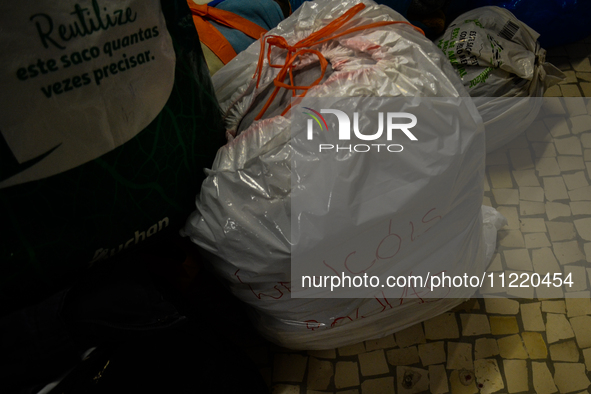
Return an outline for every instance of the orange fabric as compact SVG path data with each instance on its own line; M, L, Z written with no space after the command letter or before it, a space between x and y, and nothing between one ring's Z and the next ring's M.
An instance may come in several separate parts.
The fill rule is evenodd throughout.
M265 43L268 43L267 54L267 59L270 67L281 69L275 79L273 80L275 88L265 105L254 120L260 120L276 96L280 88L292 90L292 97L304 97L310 88L319 84L324 76L328 62L318 50L307 48L325 42L347 34L362 30L394 24L408 24L424 35L424 32L419 28L407 22L385 21L372 23L348 29L336 35L331 35L349 21L360 11L365 7L364 3L356 5L321 29L311 34L306 38L293 45L289 45L284 37L272 35L265 37L261 41L261 48L256 72L257 78L256 86L259 86L264 61ZM309 86L294 86L293 75L293 64L297 57L306 53L311 53L317 56L320 62L321 70L321 76ZM284 64L271 64L271 52L273 46L288 50ZM289 72L290 85L283 82ZM291 104L283 111L282 115L284 115L290 110ZM299 95L295 94L297 90L303 90L303 93Z
M193 16L193 20L199 35L201 41L209 48L226 64L236 56L236 52L222 33L211 24L206 21L211 20L223 25L240 31L252 38L258 39L268 31L255 23L231 12L204 5L195 4L192 0L187 0L188 4Z

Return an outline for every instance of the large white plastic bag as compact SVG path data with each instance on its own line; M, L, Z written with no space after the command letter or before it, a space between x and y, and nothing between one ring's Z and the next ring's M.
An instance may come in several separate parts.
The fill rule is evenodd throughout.
M442 36L435 41L446 54L454 66L475 103L483 119L485 126L487 153L497 149L516 137L532 123L541 108L544 91L564 78L564 74L551 64L545 61L546 51L540 47L538 40L539 34L516 18L510 11L500 7L488 6L478 8L462 14L453 21Z
M333 348L383 336L444 312L472 295L473 289L459 289L453 297L436 300L371 298L359 299L296 299L290 297L291 219L291 118L290 113L254 122L220 150L196 201L197 209L188 220L184 232L207 252L219 274L227 279L234 294L253 307L258 330L269 339L283 346L302 349ZM319 49L333 65L333 74L319 85L309 90L307 97L342 96L421 96L450 97L446 105L435 109L439 117L452 117L463 110L463 123L454 124L457 139L445 163L458 168L437 181L455 190L442 211L464 212L463 226L433 227L432 232L447 232L457 247L452 254L471 272L484 272L485 259L482 241L483 224L479 206L482 200L484 165L484 140L481 120L470 100L457 100L467 94L446 58L431 42L406 25L391 25L345 36L321 45ZM218 72L213 78L218 98L226 111L229 133L235 136L241 119L255 99L273 79L276 71L264 66L261 88L255 90L253 78L260 46L251 46ZM282 34L291 44L304 38L359 2L351 0L307 3L268 34ZM379 20L404 20L400 15L388 8L364 1L368 6L351 21L354 26ZM395 211L384 212L384 216L417 213L424 215L423 206L409 203ZM419 194L430 178L423 167L410 174ZM431 150L422 153L436 156L442 153ZM387 180L396 180L399 175L392 173ZM444 186L436 192L443 194L449 191Z

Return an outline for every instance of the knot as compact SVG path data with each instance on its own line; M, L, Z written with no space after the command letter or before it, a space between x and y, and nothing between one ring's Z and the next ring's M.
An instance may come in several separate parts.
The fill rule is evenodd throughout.
M255 73L257 77L256 88L258 88L263 69L265 54L265 44L267 44L267 59L269 67L280 69L273 81L275 88L264 106L254 120L260 120L277 95L280 88L291 90L293 97L303 98L309 89L319 84L325 74L328 62L319 50L309 48L339 37L358 31L394 24L406 24L411 26L420 33L425 35L421 29L407 22L397 21L384 21L371 23L349 29L337 34L333 34L348 22L360 11L365 8L365 4L358 4L353 7L321 29L311 34L293 45L289 45L285 37L273 35L260 38L261 46L257 68ZM321 76L308 86L295 86L293 77L294 61L303 54L311 54L318 57L321 68ZM271 54L273 47L286 50L287 53L283 64L272 64L271 59ZM282 117L291 109L291 104L281 113ZM288 74L290 83L284 83L285 79ZM300 95L296 93L299 89L304 91Z

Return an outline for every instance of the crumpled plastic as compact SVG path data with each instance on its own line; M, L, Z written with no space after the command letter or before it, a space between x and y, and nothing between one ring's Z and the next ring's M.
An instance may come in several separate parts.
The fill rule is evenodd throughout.
M255 43L220 70L213 78L216 94L224 111L230 143L221 148L196 200L197 210L189 217L182 233L199 245L235 295L249 305L257 328L268 339L282 346L297 349L328 349L384 336L447 311L472 295L476 289L454 289L450 296L436 299L378 297L368 288L366 298L291 298L291 252L294 245L292 201L292 162L294 151L291 143L293 114L299 108L296 103L285 116L279 114L290 102L282 91L260 121L244 122L266 99L277 71L265 61L258 89L254 76L261 46ZM486 227L483 223L482 203L485 152L482 121L460 80L445 56L434 44L408 25L398 24L361 31L319 44L318 49L330 63L330 70L321 83L308 90L306 98L366 96L370 102L372 97L436 97L440 100L432 106L430 116L435 120L448 119L449 127L439 133L434 126L423 144L413 145L421 154L400 156L400 164L409 170L394 172L380 171L376 183L388 182L405 196L395 203L387 192L377 195L371 202L361 199L361 203L387 207L376 219L374 210L368 216L358 212L355 218L360 226L375 220L399 219L401 223L410 215L424 215L429 203L438 200L442 220L420 239L433 241L445 251L438 258L454 264L458 271L482 274L495 246L496 231L502 218L493 208L485 208ZM343 28L387 20L405 21L396 11L369 1L333 1L307 2L269 34L281 35L291 44L303 39L359 2L368 5ZM334 183L352 191L349 204L368 191L363 174L373 170L357 163L354 155L346 155L335 165L350 169L351 179ZM318 61L315 56L302 59L295 73L304 79L315 79L306 76ZM406 254L410 259L400 262L400 267L420 253L425 243L416 242ZM283 51L274 51L272 60L275 65L286 57ZM326 230L331 232L331 237L339 236L339 227ZM300 231L298 242L307 234ZM346 223L346 232L355 231Z
M459 16L451 23L443 35L434 42L446 53L458 73L482 116L485 126L487 152L494 151L514 139L534 121L541 107L543 94L551 86L558 83L565 78L564 74L554 66L546 61L546 51L540 47L538 40L539 34L515 17L510 11L500 7L488 6L474 9Z

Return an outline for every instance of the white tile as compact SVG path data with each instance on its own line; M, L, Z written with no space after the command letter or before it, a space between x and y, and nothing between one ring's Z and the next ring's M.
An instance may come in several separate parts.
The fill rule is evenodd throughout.
M564 273L563 277L565 282L570 278L571 283L565 286L565 290L570 293L575 292L580 292L588 289L586 277L586 271L584 267L580 266L570 265L566 265L564 268Z
M591 148L591 132L585 132L580 136L581 140L581 142L584 148ZM591 129L591 123L590 122L588 127ZM591 121L591 116L589 118L590 120Z
M422 393L428 391L430 386L429 371L423 369L400 366L396 368L397 382L397 394L407 394Z
M525 244L523 236L520 230L500 230L498 233L498 241L501 246L511 248L524 248Z
M583 157L584 161L589 162L591 161L591 149L585 149L583 155Z
M549 247L551 246L550 242L547 237L545 233L532 233L526 234L524 236L525 241L526 249Z
M504 256L505 260L506 266L511 269L527 271L533 271L533 266L529 256L529 251L526 249L515 249L513 250L507 250L503 251Z
M569 135L570 133L570 129L567 122L565 117L551 117L549 118L544 118L543 121L550 133L555 138L562 136Z
M570 118L571 124L571 130L573 134L578 134L591 130L591 116L587 115L582 115L573 117Z
M591 300L589 291L584 291L582 292L574 293L570 293L567 298L565 298L567 313L568 318L586 315L591 315Z
M364 381L361 385L361 390L362 394L372 394L376 393L385 394L395 394L394 381L394 377L383 377L385 378L369 379Z
M579 82L578 81L574 71L570 70L572 71L564 71L564 73L566 77L566 79L560 82L560 84L575 83Z
M567 217L571 216L571 210L569 205L561 203L555 202L549 202L545 204L545 212L549 220L553 220L559 217Z
M571 62L575 71L580 72L590 72L591 70L591 65L589 59L589 57L582 57L584 58L576 59L572 59Z
M467 371L463 371L453 370L450 375L449 381L451 388L451 394L477 394L478 390L476 386L476 381ZM472 379L465 380L468 375Z
M521 339L520 335L516 334L514 335L506 336L497 340L499 348L500 356L505 359L528 359L528 354Z
M555 157L557 156L556 149L553 142L546 143L538 142L534 142L536 143L532 143L532 148L534 149L534 153L536 158L547 157Z
M555 300L557 301L550 300L546 300L548 301L542 301L542 308L541 308L543 312L558 313L560 313L565 314L566 312L565 301L561 300Z
M544 203L538 202L520 201L519 212L521 216L526 216L537 215L546 213L545 207Z
M446 369L459 369L473 370L472 348L472 344L468 343L463 343L453 342L449 341L451 342L447 342L447 362Z
M384 349L396 347L396 343L394 339L394 335L390 335L377 339L365 341L365 343L366 351L370 351L380 349Z
M418 346L418 352L423 366L433 365L434 364L440 364L446 362L445 343L444 341L439 341L437 342L431 342L426 344L422 344Z
M541 302L535 302L533 303L522 303L520 306L521 310L521 314L523 325L525 331L545 331L545 327L544 322L542 317L541 306Z
M507 289L507 295L515 298L534 299L535 288L531 286L526 287L520 285L524 280L527 281L531 274L531 272L519 270L519 271L510 270L506 270L505 272L507 276L506 282L506 286L510 286ZM513 281L514 287L508 285Z
M430 390L431 394L444 394L449 392L449 388L447 374L444 365L429 365L430 386Z
M519 194L517 189L492 189L493 195L498 206L499 205L519 205Z
M540 187L519 187L520 200L539 202L544 202L544 195L545 197L544 189Z
M476 380L481 394L487 394L494 393L500 390L504 389L504 383L496 360L492 359L480 359L474 361Z
M363 341L359 343L355 344L338 348L338 352L340 356L347 356L356 355L362 353L366 351Z
M585 166L583 158L579 156L558 156L557 158L558 164L562 172L577 170L584 170Z
M562 242L553 242L553 250L556 257L561 265L573 263L578 261L585 260L585 257L579 248L578 242L576 241Z
M495 253L487 269L487 272L495 272L502 271L503 269L501 258L500 254L496 253Z
M543 233L547 231L545 223L543 218L521 218L520 221L520 229L522 233L530 233L534 232Z
M399 365L411 365L416 364L420 362L418 351L416 346L400 349L393 349L386 352L388 362L392 365L398 366Z
M528 369L527 364L525 360L503 360L504 371L507 384L508 393L517 393L525 391L529 391L528 376Z
M337 389L351 387L359 385L359 371L357 362L344 361L340 361L336 363L335 378L335 386Z
M568 194L562 177L543 177L544 191L547 199L550 201L565 199L569 199L569 194Z
M543 299L551 299L562 298L564 297L564 293L561 287L557 287L551 286L548 287L544 285L545 286L540 286L536 288L535 287L536 298Z
M541 248L543 249L532 250L532 262L535 272L541 275L544 275L548 273L557 273L562 272L558 263L551 249L549 248Z
M570 191L568 193L571 201L587 201L591 200L591 186L586 186L588 187L585 187Z
M578 219L573 221L574 224L578 234L581 238L587 241L591 241L591 218L585 218L583 219Z
M533 384L536 394L551 394L557 392L558 390L555 384L552 376L549 370L546 362L538 362L532 361L532 370Z
M431 340L450 339L459 338L459 330L454 313L445 313L425 321L424 323L425 327L425 334L426 338Z
M478 336L487 334L491 333L489 321L487 315L481 314L472 313L470 314L460 314L462 325L462 336Z
M585 371L585 365L581 363L554 363L555 372L554 376L554 380L561 393L568 393L574 391L587 389L591 383L587 377Z
M560 88L564 97L581 97L582 95L577 84L568 84L566 85L560 85Z
M550 356L553 361L578 362L580 357L579 350L574 340L569 340L569 341L553 344L549 346L549 350Z
M570 202L570 207L573 215L591 215L591 200L590 202L584 201L581 201L577 202Z
M488 166L487 168L492 185L492 188L502 189L513 188L513 183L511 179L511 175L508 166L504 165L499 165L497 166Z
M507 219L507 225L504 226L503 229L514 230L519 230L520 226L519 218L516 207L498 206L497 211Z
M419 323L400 331L396 332L395 335L398 346L402 348L417 344L424 343L426 342L425 337L421 323Z
M575 335L571 326L569 322L563 314L559 314L547 313L546 318L546 330L547 342L550 344L558 341L562 339L566 339L573 338Z
M389 368L383 350L375 350L375 351L364 353L359 354L358 357L362 376L371 376L385 374L389 372Z
M505 298L484 298L486 312L492 314L515 315L519 312L519 302L511 299Z
M556 241L564 241L574 239L576 235L575 229L573 223L565 222L557 222L547 221L546 224L550 238L553 242Z
M537 159L536 168L537 173L538 171L538 176L549 176L560 175L560 169L557 162L556 158L553 157L549 158L541 158Z
M550 87L544 92L544 96L545 98L549 97L554 98L558 97L562 97L562 92L559 85L555 85Z
M576 76L577 78L585 81L590 81L591 83L591 72L576 72Z
M586 179L584 171L580 171L572 174L566 174L562 175L568 190L572 190L587 186L590 186Z
M591 316L578 316L570 319L570 323L574 332L577 342L578 346L581 348L587 348L591 347Z
M548 355L546 344L543 337L541 333L537 332L522 332L521 336L530 359L546 359Z
M511 161L512 167L516 170L525 170L534 168L534 163L533 163L529 149L510 149L509 154Z
M494 356L499 355L499 350L497 340L493 338L478 338L475 342L475 359L489 358Z
M309 360L308 371L307 384L307 388L315 390L326 390L330 384L334 375L334 370L332 362L324 360L320 360L310 356Z
M559 155L576 155L581 156L583 152L582 151L582 147L579 138L575 136L563 138L555 138L554 143Z

